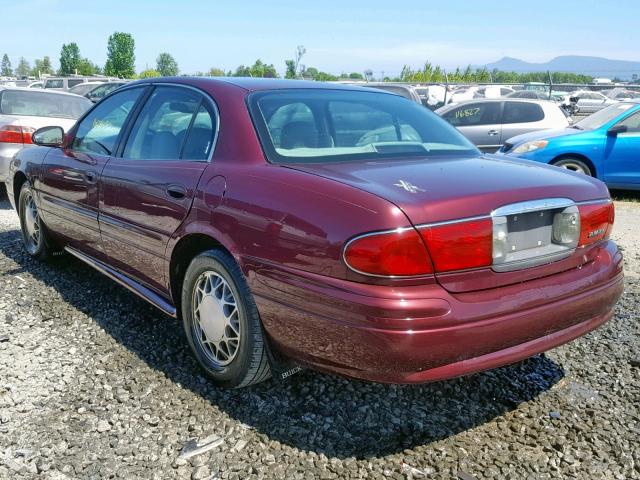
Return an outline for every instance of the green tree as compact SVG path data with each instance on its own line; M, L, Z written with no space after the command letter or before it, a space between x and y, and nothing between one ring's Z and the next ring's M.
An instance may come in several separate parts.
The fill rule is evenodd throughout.
M362 74L355 72L349 74L349 79L362 80L364 80L364 78Z
M238 66L233 74L233 76L238 77L250 77L251 75L251 68L247 66L243 65L239 65L241 66Z
M285 61L286 67L285 78L288 79L293 79L297 78L295 60L290 59Z
M315 80L319 72L317 68L313 67L305 67L303 71L299 74L303 77L301 78Z
M3 76L12 76L13 71L12 70L12 65L10 60L7 54L5 53L2 58L2 60L0 70L0 74Z
M315 77L315 80L320 81L334 81L338 80L338 77L334 75L321 71L319 71Z
M221 68L212 67L207 73L208 76L216 77L225 76L225 74L224 70L220 69Z
M17 78L28 77L31 71L29 63L24 57L21 57L18 65L15 70L15 75Z
M50 59L47 55L42 59L35 59L34 66L31 72L31 76L39 77L42 75L49 75L54 73L53 70Z
M160 72L156 70L152 69L148 69L141 71L138 76L139 79L150 78L160 77L162 76Z
M135 43L131 34L120 32L115 32L108 38L108 46L107 59L104 70L105 75L114 76L122 78L133 78L135 75Z
M81 59L79 47L75 42L70 42L72 43L62 45L60 57L60 68L58 72L61 75L70 75L75 74L78 69Z
M156 60L156 70L163 76L178 76L179 70L177 62L171 54L164 52L159 54Z
M82 58L79 63L77 69L78 74L88 76L102 73L100 67L92 62L87 58Z

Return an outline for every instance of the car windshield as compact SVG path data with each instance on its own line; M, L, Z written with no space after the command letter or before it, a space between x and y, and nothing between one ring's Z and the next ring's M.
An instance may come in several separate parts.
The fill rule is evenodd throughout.
M35 90L26 91L16 90L6 90L1 92L0 103L0 113L10 115L49 117L61 118L78 119L86 110L92 106L91 102L85 98L71 95L42 92Z
M343 162L361 159L371 160L410 156L417 157L452 155L479 155L478 150L452 126L419 104L395 95L378 92L320 89L293 89L253 93L249 98L249 106L268 160L273 163L312 163Z
M608 123L626 111L633 107L634 103L617 103L601 110L593 114L574 124L574 127L583 130L592 130L597 129Z

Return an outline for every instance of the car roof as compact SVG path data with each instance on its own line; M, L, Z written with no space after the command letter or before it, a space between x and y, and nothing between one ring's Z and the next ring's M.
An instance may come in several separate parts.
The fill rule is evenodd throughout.
M36 94L45 93L49 94L69 96L74 98L78 98L78 95L62 91L47 89L41 89L25 87L8 87L0 85L0 91L3 90L19 91L35 93Z
M270 78L228 77L158 77L131 82L131 85L138 84L161 83L178 83L188 85L196 85L200 87L219 85L232 85L241 88L248 92L287 89L323 89L346 90L370 92L371 88L345 84L313 81ZM380 93L386 94L388 93L380 90Z
M509 102L532 103L542 105L552 105L557 106L557 103L549 100L539 99L520 98L508 97L501 97L497 98L480 98L460 101L454 103L450 103L440 108L443 109L447 109L456 107L462 105L476 103L505 102Z

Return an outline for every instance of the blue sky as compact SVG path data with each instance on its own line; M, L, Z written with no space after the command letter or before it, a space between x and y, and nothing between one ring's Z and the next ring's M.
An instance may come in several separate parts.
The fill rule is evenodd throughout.
M640 27L640 1L613 0L609 2L586 0L480 1L354 0L292 1L270 0L237 2L182 0L108 0L104 1L62 0L0 0L2 19L0 31L0 54L8 53L15 67L21 55L30 61L48 54L57 67L61 44L76 41L83 55L102 66L105 62L107 38L114 31L132 32L136 43L136 62L138 70L154 66L157 54L166 50L176 58L182 72L191 73L215 66L228 70L240 64L249 64L259 57L283 72L285 58L292 58L297 45L304 45L308 51L302 63L333 73L369 69L391 75L398 74L404 64L419 66L427 60L449 68L459 65L489 63L507 55L538 63L563 54L590 55L640 61Z

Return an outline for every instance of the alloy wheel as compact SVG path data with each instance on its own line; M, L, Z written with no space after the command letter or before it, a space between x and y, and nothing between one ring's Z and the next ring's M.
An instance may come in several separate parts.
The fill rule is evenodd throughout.
M588 174L587 173L582 166L576 163L572 162L564 162L559 166L562 168L579 173L586 174Z

